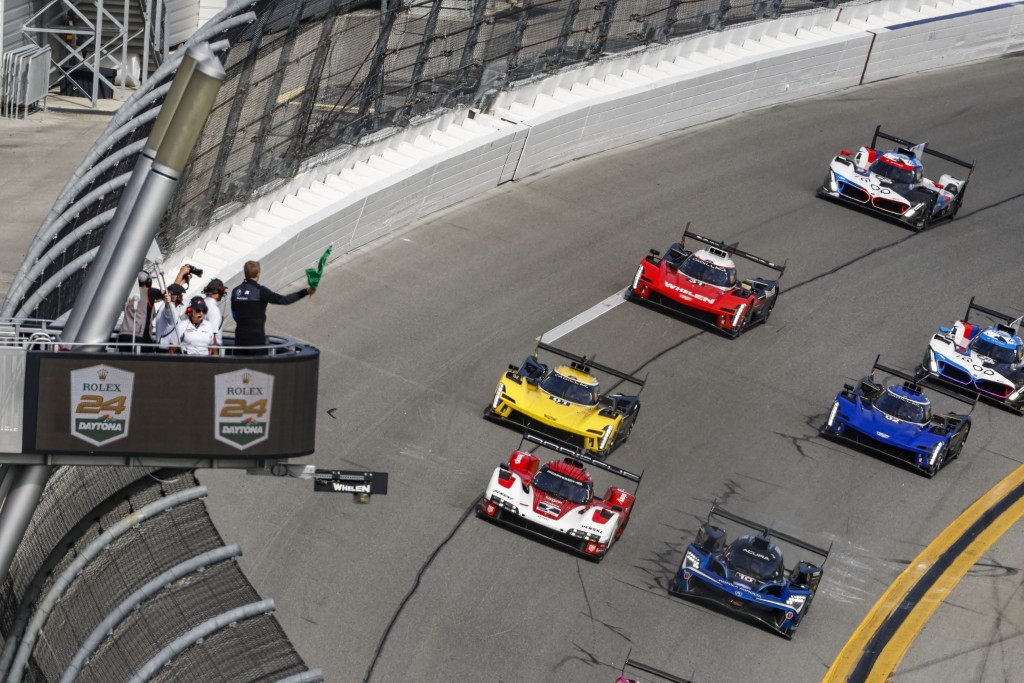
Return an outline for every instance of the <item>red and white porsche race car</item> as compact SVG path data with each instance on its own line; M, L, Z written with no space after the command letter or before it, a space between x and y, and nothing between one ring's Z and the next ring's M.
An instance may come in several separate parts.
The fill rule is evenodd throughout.
M635 502L635 494L617 486L610 486L602 498L595 497L593 478L583 465L599 468L640 484L641 476L529 434L528 439L569 456L562 460L554 460L542 465L539 457L529 452L517 449L508 460L496 469L478 506L477 514L489 520L521 529L529 534L542 537L569 548L590 559L599 562L626 527Z

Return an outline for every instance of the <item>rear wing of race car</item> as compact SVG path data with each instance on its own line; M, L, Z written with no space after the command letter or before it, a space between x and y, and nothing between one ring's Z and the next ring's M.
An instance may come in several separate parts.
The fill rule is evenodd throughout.
M686 238L690 238L719 249L725 252L730 256L738 256L767 267L778 272L780 279L784 272L786 267L785 263L780 265L766 259L738 249L738 243L729 244L693 233L689 231L690 223L687 223L681 240L681 244L685 245Z
M690 681L632 659L628 654L621 671L620 680L633 680L626 678L626 669L633 669L650 674L671 683L693 683Z
M831 552L832 544L826 549L773 529L769 525L765 525L734 514L719 506L715 499L707 518L708 523L715 516L735 522L759 533L765 533L768 537L780 540L815 554L823 558L822 566Z
M875 130L871 145L871 149L876 149L876 143L879 138L891 141L902 147L904 151L917 156L915 148L920 148L923 153L936 157L965 168L969 169L968 179L972 176L975 169L975 164L973 161L969 162L959 159L947 154L929 148L926 143L915 143L904 139L881 131L879 124Z
M968 322L971 311L977 311L996 320L1000 320L1008 324L999 324L997 327L1011 334L1017 334L1017 329L1021 326L1022 317L1012 318L1011 316L977 304L975 304L975 297L972 297L970 301L966 312L963 321Z
M596 363L592 357L580 356L552 346L542 341L538 341L534 354L535 361L541 349L571 361L573 367L582 371L589 373L591 369L600 371L636 385L642 390L646 382L646 377L642 379L612 368Z
M567 456L568 458L583 464L601 469L634 482L639 486L644 472L637 474L614 465L594 458L586 454L583 449L579 449L559 440L533 432L526 431L522 437L522 441L530 441Z
M886 366L879 363L880 354L873 364L871 376L874 377L874 371L878 370L889 375L905 380L904 386L912 391L919 393L924 393L924 389L921 383L921 378L915 376L898 369ZM934 391L969 405L972 412L981 394L977 391L970 393L958 392L944 386L933 383L929 385L928 391Z

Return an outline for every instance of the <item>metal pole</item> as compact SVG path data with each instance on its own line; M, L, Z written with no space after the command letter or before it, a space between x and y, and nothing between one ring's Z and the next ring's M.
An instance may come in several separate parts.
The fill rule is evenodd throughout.
M144 149L138 158L130 179L122 192L116 211L106 229L95 259L90 266L62 334L62 340L67 341L77 340L84 319L89 315L98 292L102 292L110 260L119 247L121 237L161 144L199 60L212 56L200 48L189 50L183 58L173 81L160 107L160 112L152 127ZM102 296L109 296L109 292L104 292ZM115 321L110 322L111 329Z
M6 477L11 479L10 490L0 511L0 584L5 581L14 557L48 480L51 468L44 465L32 465L28 466L12 466Z
M204 622L173 641L134 673L128 683L145 683L157 675L163 667L169 663L179 654L209 636L242 620L260 616L274 611L275 604L272 598L245 605L223 613Z
M177 506L200 499L208 494L205 486L196 486L159 499L123 517L87 545L82 552L55 577L48 591L38 603L28 627L20 640L10 668L5 677L6 683L17 683L21 680L35 644L54 607L89 563L110 546L113 542L144 522Z
M127 616L131 614L144 602L171 584L190 574L201 571L209 566L242 555L239 545L232 545L212 550L193 557L169 569L136 590L111 611L83 642L62 675L59 683L74 683L87 661L102 643Z
M158 230L165 211L176 189L177 185L226 75L224 68L206 45L207 56L198 62L166 132L126 223L131 229L124 229L102 277L111 284L106 296L94 298L74 340L66 340L100 347L107 342L122 305L136 281L136 275Z
M97 0L96 4L97 10L96 31L95 36L93 62L93 78L92 85L91 106L94 110L97 106L99 79L101 59L102 41L103 13L104 13L103 0Z

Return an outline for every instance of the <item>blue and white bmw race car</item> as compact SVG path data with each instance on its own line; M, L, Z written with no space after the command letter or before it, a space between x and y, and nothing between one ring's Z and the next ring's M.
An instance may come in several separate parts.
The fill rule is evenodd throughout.
M856 443L874 452L906 462L932 477L948 462L959 457L972 426L969 414L933 414L931 402L913 376L879 364L876 359L871 375L864 377L856 388L846 384L835 398L826 421L821 430L824 435ZM875 369L905 380L903 384L886 386L874 380ZM936 386L935 391L973 406L976 400Z
M952 327L941 327L931 340L918 374L926 378L940 380L955 387L979 393L981 397L997 403L1018 414L1024 413L1024 343L1019 335L1020 318L1013 319L1009 315L975 304L973 296L964 318L955 322ZM974 324L968 321L973 310L1000 322L987 326Z
M974 171L974 164L928 148L926 143L915 143L883 132L877 126L870 146L863 146L855 153L844 149L832 161L822 186L818 188L817 196L841 200L899 221L919 231L924 230L936 219L955 217L962 204L967 185ZM929 155L968 169L967 178L960 179L947 174L941 174L937 182L923 176L923 155ZM896 143L896 149L880 150L875 147L880 138Z
M790 570L785 567L782 553L774 539L821 556L823 565L830 551L810 544L724 510L715 503L692 543L687 546L680 568L667 589L671 595L693 599L706 599L726 606L762 623L787 638L792 638L809 608L822 577L822 566L802 561ZM716 517L732 521L758 533L741 536L729 543L723 530L710 522Z

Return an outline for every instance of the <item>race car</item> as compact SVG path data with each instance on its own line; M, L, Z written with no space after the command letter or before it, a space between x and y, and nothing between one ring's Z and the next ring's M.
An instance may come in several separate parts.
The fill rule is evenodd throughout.
M730 245L690 232L688 222L680 242L673 243L663 256L654 248L642 259L625 297L632 301L653 304L712 325L734 339L754 324L767 321L779 295L779 281L786 267L738 249L736 244ZM734 257L741 257L778 272L780 278L772 279L754 278L738 281ZM709 245L696 251L684 249L687 238Z
M709 600L732 609L767 626L778 634L791 639L808 611L822 577L822 566L830 551L782 533L724 510L716 502L693 542L688 545L679 569L667 588L669 593L679 597ZM785 567L782 553L774 539L822 557L820 566L803 560L790 570ZM716 517L732 521L758 533L738 537L728 544L725 531L711 523Z
M518 430L526 429L563 442L573 448L580 448L602 459L627 440L635 424L640 408L639 395L602 394L599 382L592 372L599 371L643 388L645 380L596 363L592 358L582 357L540 342L532 356L526 358L520 366L510 365L498 383L491 402L484 408L484 417L495 422L512 425ZM538 354L541 349L570 362L552 366L539 362Z
M880 364L876 358L871 374L863 378L857 388L846 384L835 398L826 421L820 430L823 435L856 443L873 452L908 463L931 478L946 464L960 455L971 428L970 414L933 414L931 402L914 376ZM875 370L905 380L902 385L885 386L874 379ZM935 386L934 391L968 404L973 408L977 397L965 397L947 389Z
M478 505L477 514L489 520L517 528L569 548L588 559L600 562L625 529L634 505L636 490L631 492L617 486L609 486L601 499L595 496L593 479L584 466L599 468L639 484L641 476L596 459L556 442L528 433L524 438L547 447L568 457L543 464L537 455L520 449L515 450L507 463L502 463L494 472Z
M968 183L975 169L974 164L928 148L926 143L916 143L882 132L877 125L870 147L862 145L856 153L844 149L833 158L823 184L817 191L818 196L848 202L901 222L919 231L926 230L933 221L942 218L953 219L961 207ZM947 174L940 175L937 182L924 177L922 160L926 154L968 169L967 178L959 179ZM896 143L897 148L886 150L876 149L879 138Z
M1019 335L1021 320L977 304L972 296L965 316L950 327L942 327L933 335L918 372L920 378L938 380L950 386L972 392L978 392L982 398L999 404L1017 414L1024 413L1024 346ZM994 325L983 326L968 322L972 311L976 311L998 322Z

